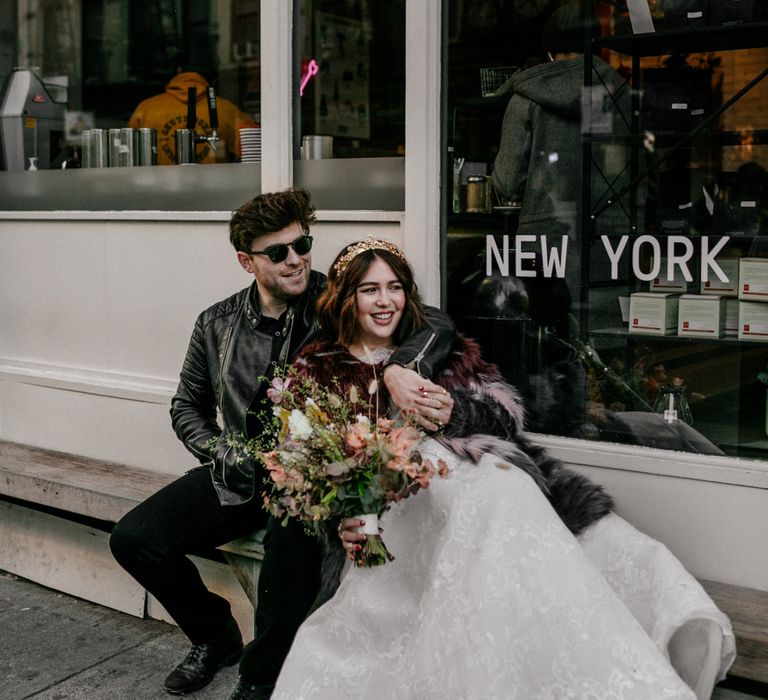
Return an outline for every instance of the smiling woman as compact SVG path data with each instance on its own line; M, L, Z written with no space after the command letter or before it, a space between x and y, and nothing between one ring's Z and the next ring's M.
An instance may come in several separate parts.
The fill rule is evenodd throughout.
M371 350L383 347L387 348L392 346L392 337L400 322L405 301L405 295L402 284L390 266L379 257L371 265L357 289L356 294L359 327L358 342L350 346L354 355L367 346Z
M428 326L412 271L400 250L390 242L370 238L347 246L339 255L329 271L327 290L318 301L318 315L322 326L329 336L335 336L345 346L355 345L362 349L362 336L375 347L398 345L414 331Z

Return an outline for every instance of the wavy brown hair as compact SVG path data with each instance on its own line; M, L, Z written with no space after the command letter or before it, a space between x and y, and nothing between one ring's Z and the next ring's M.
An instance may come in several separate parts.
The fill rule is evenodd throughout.
M402 285L405 293L405 304L400 322L394 334L394 340L398 345L413 332L428 326L423 305L411 268L407 261L396 254L384 249L367 250L354 257L339 274L336 269L339 259L358 243L352 243L344 248L337 256L329 270L327 287L317 301L317 312L323 333L329 340L345 346L352 344L360 332L356 299L356 292L366 273L375 260L379 258L389 265Z

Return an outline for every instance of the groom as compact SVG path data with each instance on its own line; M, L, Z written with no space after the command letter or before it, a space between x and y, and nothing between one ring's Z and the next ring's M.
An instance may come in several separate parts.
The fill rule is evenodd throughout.
M261 410L271 405L265 393L274 370L291 362L297 351L318 333L314 303L327 282L324 274L311 270L311 224L316 221L308 192L292 189L257 196L234 212L230 222L230 239L241 267L255 278L250 286L203 311L197 319L171 407L172 424L178 437L202 463L133 509L115 527L109 543L116 560L163 605L192 643L189 653L164 681L167 693L188 694L208 684L220 668L240 661L240 678L229 700L268 699L295 634L311 606L319 588L320 548L296 521L284 527L264 511L259 493L265 474L262 467L230 445L229 436L262 434ZM255 639L243 649L242 638L227 601L207 590L188 554L205 551L266 526L265 553L258 585ZM418 359L421 372L431 376L432 368L447 356L454 337L453 323L435 308L428 315L431 328L415 333L395 352L383 378L397 406L412 406L417 395L440 388L405 367Z

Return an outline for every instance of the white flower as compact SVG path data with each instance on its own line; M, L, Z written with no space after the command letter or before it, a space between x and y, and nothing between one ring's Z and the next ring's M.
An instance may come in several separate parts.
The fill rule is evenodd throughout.
M371 423L368 417L362 414L356 414L355 418L357 423L361 425L370 429Z
M288 419L289 431L292 438L298 441L306 440L312 435L313 431L312 427L306 415L297 409L293 409Z

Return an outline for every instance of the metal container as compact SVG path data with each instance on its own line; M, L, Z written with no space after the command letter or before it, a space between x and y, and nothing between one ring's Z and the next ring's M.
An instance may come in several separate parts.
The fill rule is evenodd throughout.
M149 166L157 164L157 134L156 129L152 128L137 128L136 148L134 155L134 165L139 166Z
M136 130L132 128L114 128L109 130L109 163L110 167L132 167L134 163L135 142L136 136Z
M467 178L466 201L466 212L471 213L487 213L491 212L491 187L489 179L487 176L472 175Z
M81 160L83 168L90 168L90 158L89 145L90 135L91 129L86 129L81 132L81 149L82 153Z
M108 167L109 163L109 135L107 131L103 129L91 129L83 132L83 167L96 168Z
M322 135L305 135L302 139L301 155L303 160L320 159L326 159L333 158L333 137Z
M194 164L197 162L195 144L195 132L189 129L178 129L175 133L176 159L177 164Z

